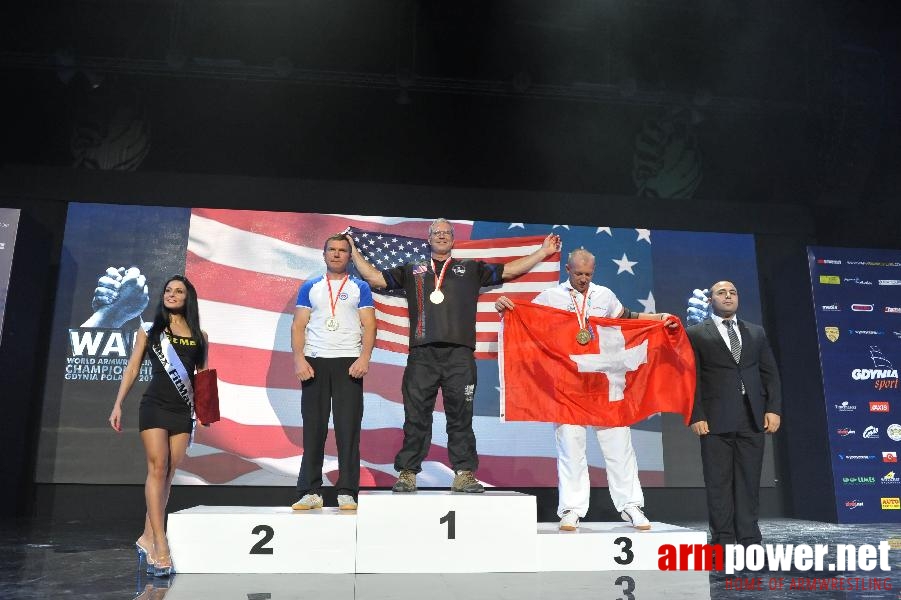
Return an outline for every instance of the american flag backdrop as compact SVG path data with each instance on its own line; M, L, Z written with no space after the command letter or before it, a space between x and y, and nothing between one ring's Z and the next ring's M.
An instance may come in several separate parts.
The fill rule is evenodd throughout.
M495 359L497 355L497 343L500 321L494 306L496 299L502 295L521 301L529 301L542 290L558 282L560 267L559 255L552 255L515 280L486 290L480 295L477 306L476 341L475 355L477 359ZM424 239L364 230L351 227L348 232L354 237L356 247L370 263L380 269L395 267L410 261L425 260L430 257L428 242ZM455 240L453 257L460 259L473 259L493 263L504 263L532 253L542 245L545 236L529 236L471 240ZM406 300L401 293L381 293L374 291L378 328L377 347L404 353L408 351L409 323ZM468 238L471 226L454 228L464 230Z
M323 274L322 244L327 236L350 228L359 246L380 269L390 266L377 260L401 261L397 254L421 246L431 220L295 213L194 209L190 218L186 272L199 293L202 324L210 337L210 366L218 369L222 420L209 428L199 428L189 453L176 476L176 484L294 485L301 462L303 424L301 418L299 385L294 376L290 340L290 328L299 286L308 278ZM477 328L478 383L474 426L480 459L478 477L488 485L507 487L556 486L556 468L553 425L537 423L502 423L498 418L496 343L499 322L492 303L501 293L526 302L561 278L559 259L543 262L524 277L484 291L480 297ZM390 486L396 478L392 460L402 441L403 407L399 385L406 360L408 324L404 297L377 293L378 340L368 374L364 380L365 407L361 445L361 486ZM536 250L552 226L455 221L455 257L507 262ZM432 445L418 482L423 486L449 486L453 475L448 465L443 407L440 398L434 416ZM633 429L643 485L662 485L662 450L659 426ZM650 231L647 240L637 239L637 250L647 255L647 280L636 285L653 305L650 272ZM325 479L334 482L338 464L332 435L326 445ZM593 485L606 485L603 463L596 450L589 451ZM580 244L575 231L559 231L570 249ZM626 256L617 245L613 263L629 265ZM381 235L378 253L362 246ZM625 304L637 309L634 299L620 296Z

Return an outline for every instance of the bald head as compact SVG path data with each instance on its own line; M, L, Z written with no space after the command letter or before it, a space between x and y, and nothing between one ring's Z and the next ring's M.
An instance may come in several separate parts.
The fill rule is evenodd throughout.
M714 313L723 318L730 318L736 314L739 304L738 291L734 284L729 281L724 280L714 283L710 288L710 296L709 301Z
M566 269L569 275L569 280L572 287L580 293L585 293L589 286L592 280L595 267L595 258L593 254L583 248L579 248L570 252L567 260Z

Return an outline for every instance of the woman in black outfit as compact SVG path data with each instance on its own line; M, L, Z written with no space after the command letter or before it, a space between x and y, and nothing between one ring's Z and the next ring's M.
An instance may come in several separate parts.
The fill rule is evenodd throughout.
M146 512L144 530L136 542L139 558L146 561L147 571L159 576L168 576L172 571L172 563L165 531L166 507L173 478L189 444L193 426L192 408L168 374L157 354L162 350L161 335L165 335L183 365L193 384L194 372L206 369L207 335L200 328L197 296L195 288L184 276L177 275L171 277L165 284L152 325L145 333L144 327L138 330L133 350L123 376L109 422L116 431L122 430L122 404L137 378L146 352L152 364L152 378L140 402L139 415L139 428L146 455L148 472L145 484Z

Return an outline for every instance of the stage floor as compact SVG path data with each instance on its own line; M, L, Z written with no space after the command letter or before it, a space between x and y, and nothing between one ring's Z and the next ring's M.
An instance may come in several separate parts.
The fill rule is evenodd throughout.
M133 542L138 533L136 523L20 520L0 522L0 598L37 599L67 597L107 599L144 598L240 600L299 598L327 598L331 600L423 600L486 600L655 598L675 599L758 597L773 600L785 598L901 598L901 549L889 550L890 571L817 572L785 571L744 571L731 576L721 573L638 571L582 573L319 575L212 575L180 574L166 580L137 573ZM894 545L901 547L901 524L844 525L784 519L762 521L764 541L771 544L829 544L832 552L836 544L877 544L882 540L894 540ZM843 580L846 590L801 590L788 589L791 580ZM730 590L738 581L746 585L759 578L763 591ZM891 589L871 589L873 580L888 581ZM674 524L703 530L704 522L682 522ZM782 590L767 589L781 577L784 581Z

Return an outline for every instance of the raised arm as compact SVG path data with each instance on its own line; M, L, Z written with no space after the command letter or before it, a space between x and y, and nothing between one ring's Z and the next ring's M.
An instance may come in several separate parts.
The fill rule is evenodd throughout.
M383 289L387 287L387 283L381 271L366 261L356 247L353 239L351 235L347 234L346 238L351 247L351 257L354 265L361 276L371 286L378 289Z
M561 241L559 235L551 233L545 239L541 247L531 254L517 259L507 263L504 266L502 279L505 281L515 278L527 272L536 265L547 257L561 250Z

